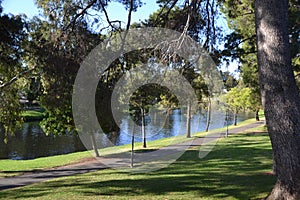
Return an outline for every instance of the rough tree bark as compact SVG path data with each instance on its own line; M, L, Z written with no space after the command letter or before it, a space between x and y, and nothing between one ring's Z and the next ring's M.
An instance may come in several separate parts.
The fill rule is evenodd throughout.
M274 161L276 170L277 180L273 189L267 198L273 200L280 199L284 200L286 199L293 200L300 199L300 107L300 99L294 76L292 69L289 44L288 27L288 0L255 0L255 17L257 38L259 75L261 92L265 99L264 107L268 130L272 144Z

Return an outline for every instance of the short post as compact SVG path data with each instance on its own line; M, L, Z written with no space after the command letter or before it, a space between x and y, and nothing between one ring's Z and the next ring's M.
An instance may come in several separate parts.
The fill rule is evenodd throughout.
M134 160L134 133L135 129L133 128L132 134L132 138L131 153L131 166L130 164L131 168L133 168Z
M226 132L225 137L228 137L229 132L228 128L229 124L229 112L227 108L226 111Z

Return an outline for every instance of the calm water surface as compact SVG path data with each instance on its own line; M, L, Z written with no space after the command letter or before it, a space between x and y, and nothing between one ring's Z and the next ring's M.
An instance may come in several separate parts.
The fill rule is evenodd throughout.
M0 133L0 158L3 159L7 158L19 160L26 159L32 159L45 156L56 155L85 150L85 148L82 144L79 137L75 134L59 135L46 135L39 125L39 122L27 122L29 123L24 123L21 129L15 132L14 136L10 136L7 145L3 141L3 134ZM147 134L147 141L170 137L185 134L186 119L184 114L183 116L179 110L175 110L165 121L165 123L162 127L146 126L146 133L151 133L155 132L155 134ZM131 128L130 130L128 119L124 118L121 124L121 132L108 135L109 140L116 145L131 144ZM205 114L199 114L192 117L191 124L191 132L205 131L206 122L206 118ZM220 128L226 125L224 113L214 112L212 114L210 129ZM238 121L242 121L254 117L253 113L243 113L238 116ZM141 141L141 137L140 130L136 130L135 136L135 141ZM232 117L231 115L229 124L232 124Z

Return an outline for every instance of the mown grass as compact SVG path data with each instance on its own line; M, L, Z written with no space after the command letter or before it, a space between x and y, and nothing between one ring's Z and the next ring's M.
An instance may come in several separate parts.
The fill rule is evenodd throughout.
M33 121L42 120L45 116L45 114L43 110L25 110L27 111L23 111L21 114L21 115L24 119L24 121Z
M93 158L93 151L84 151L82 152L71 153L63 155L53 156L38 158L31 160L14 160L4 159L0 160L0 177L6 177L19 175L25 172L36 170L61 166L79 162L83 159L89 158ZM175 136L175 137L159 139L160 140L151 141L147 142L147 147L148 147L145 151L148 149L154 150L159 148L170 144L174 144L186 141L193 139L194 138L186 138L185 135ZM103 149L99 149L100 155L105 155L119 153L129 151L131 150L131 144L127 145L110 147ZM249 124L255 122L255 119L250 119L242 122L236 126L229 126L229 130ZM219 129L212 130L208 133L211 134L218 132L225 132L226 128L221 128ZM142 143L135 143L135 151L142 151ZM207 133L201 132L199 133L192 134L192 136L203 136Z
M32 160L11 160L7 159L3 160L0 160L0 177L5 177L19 175L25 172L29 172L29 171L42 169L66 165L73 163L82 159L91 157L92 155L87 151L83 151L85 152L79 152L63 155L52 156L46 157L37 158Z
M195 147L185 152L181 158L166 168L154 172L143 174L132 174L109 169L75 176L61 178L16 189L3 191L0 194L0 199L131 199L228 199L256 199L264 197L271 189L275 181L275 177L268 175L272 168L272 152L270 142L267 134L263 132L252 131L247 133L233 135L229 138L225 138L219 141L212 152L202 159L198 159L199 147Z

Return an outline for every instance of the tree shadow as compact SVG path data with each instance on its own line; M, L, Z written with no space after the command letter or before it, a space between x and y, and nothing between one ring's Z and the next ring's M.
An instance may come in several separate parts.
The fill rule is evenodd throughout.
M63 188L88 197L93 196L130 196L132 197L142 195L152 197L158 195L183 194L188 193L190 197L202 197L217 198L256 199L269 192L275 182L275 177L265 173L272 170L272 150L264 147L263 141L259 142L255 140L248 141L244 137L238 138L235 141L222 143L216 146L214 150L207 156L203 159L198 158L199 151L195 148L185 152L182 157L168 167L157 171L145 174L131 174L114 170L107 170L99 171L72 177L55 180L29 187L20 188L16 191L12 190L4 191L0 194L0 198L6 197L13 198L40 197L45 195L49 195L51 191L59 191ZM257 137L250 135L246 137Z

